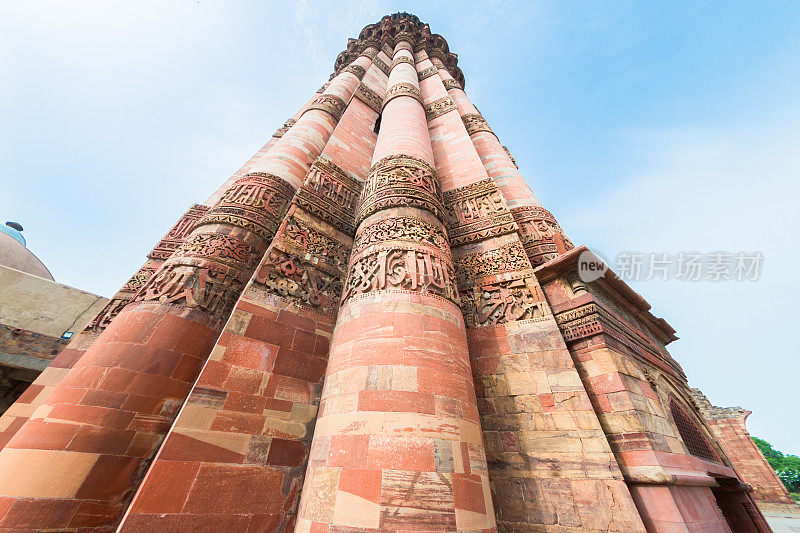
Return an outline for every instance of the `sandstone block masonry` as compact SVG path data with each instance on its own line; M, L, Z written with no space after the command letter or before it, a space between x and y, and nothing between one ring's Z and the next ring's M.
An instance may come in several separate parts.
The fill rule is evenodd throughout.
M29 394L20 401L15 425L5 423L7 443L0 453L0 530L305 532L622 531L770 531L734 464L693 403L686 376L665 348L676 337L667 323L649 313L649 304L612 274L586 284L577 275L578 249L533 193L505 147L466 94L464 77L446 41L414 16L399 12L365 28L337 58L332 78L252 158L204 203L190 207L108 305L65 350L58 372L47 374L47 394Z

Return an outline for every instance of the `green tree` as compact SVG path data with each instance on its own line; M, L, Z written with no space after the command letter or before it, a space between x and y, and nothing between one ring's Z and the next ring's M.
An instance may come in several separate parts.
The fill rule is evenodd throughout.
M754 441L786 487L790 493L796 493L800 492L800 457L794 455L786 454L774 449L772 445L766 441L757 437L753 437Z

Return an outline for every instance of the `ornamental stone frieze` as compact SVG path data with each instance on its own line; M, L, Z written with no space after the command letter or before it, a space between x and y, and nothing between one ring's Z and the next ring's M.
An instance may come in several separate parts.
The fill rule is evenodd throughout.
M515 232L518 228L511 212L506 205L493 179L487 179L456 189L444 192L444 200L446 208L450 240L453 247L472 242L476 242L494 236L498 236Z
M355 97L362 101L377 113L380 113L382 109L383 99L378 94L363 83L360 83L356 90Z
M410 83L398 83L387 89L386 96L384 99L382 107L385 108L388 103L393 99L400 96L409 96L422 103L422 98L419 89Z
M487 122L481 114L466 114L462 116L462 120L466 128L469 135L472 135L479 132L486 132L494 134Z
M448 96L437 100L425 105L425 109L427 120L430 121L449 112L456 110L455 102Z

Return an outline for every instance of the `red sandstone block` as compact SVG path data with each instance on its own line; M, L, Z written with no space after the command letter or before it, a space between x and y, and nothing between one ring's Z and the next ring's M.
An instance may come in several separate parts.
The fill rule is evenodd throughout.
M200 467L200 462L189 462L167 461L162 458L153 463L131 507L131 513L173 513L181 511Z
M363 390L359 392L358 403L358 410L363 411L406 412L430 414L435 414L435 404L433 395L428 393L402 391L380 390Z
M134 437L125 455L133 457L151 457L163 440L163 436L149 433L137 432Z
M589 377L589 381L592 393L597 395L626 390L621 377L617 372L612 374L606 374L598 376Z
M62 385L53 390L46 400L49 405L54 405L62 403L69 404L74 404L79 403L80 400L86 392L87 389L66 387Z
M96 453L114 455L125 455L133 440L135 433L134 431L120 429L100 428L92 426L78 426L74 437L66 449L72 451L90 453Z
M278 352L278 346L261 341L250 339L236 335L231 337L224 354L223 361L231 364L264 371L271 371L274 362Z
M169 377L135 372L133 382L129 388L131 393L160 398L173 398L182 400L188 395L191 385L187 382Z
M205 359L200 359L190 355L183 355L175 368L171 373L170 377L176 380L186 383L193 383L197 378L205 363Z
M123 429L127 428L134 416L133 412L90 406L61 404L53 407L49 414L49 418L67 420L104 427Z
M31 449L65 450L70 442L75 436L78 426L71 424L52 422L47 422L37 419L27 420L27 422L10 440L7 445L8 448Z
M273 320L277 318L277 314L270 310L249 302L240 299L236 306L236 310L245 312L257 316Z
M255 394L259 391L263 378L264 373L257 370L252 370L236 366L230 367L229 373L224 383L223 388L229 391L235 391L248 394Z
M328 456L326 465L330 467L355 467L353 468L365 467L367 463L367 451L369 444L370 435L335 435L331 437Z
M128 397L128 394L119 392L100 390L87 390L80 400L79 404L84 405L117 409L121 409Z
M316 330L315 321L309 318L301 316L283 309L279 311L277 321L282 324L312 332Z
M17 399L16 401L20 403L31 403L41 391L44 387L42 385L38 385L34 383L29 386Z
M208 387L222 388L229 375L231 368L229 364L218 361L207 361L197 381L197 385Z
M294 467L302 465L306 460L308 453L308 448L306 444L298 440L279 438L273 438L270 447L267 462L269 465Z
M79 504L69 523L69 528L89 528L100 527L116 521L118 517L122 515L124 511L123 505L115 502L92 502L84 501Z
M283 495L281 489L283 482L283 475L274 469L257 466L203 465L201 466L184 508L186 513L204 513L211 509L221 509L227 514L270 514L279 513L283 506Z
M121 501L126 492L135 485L134 480L140 466L142 458L107 455L101 455L94 464L87 477L76 494L76 499L89 499Z
M381 484L382 474L380 469L345 468L341 469L339 480L339 490L353 494L375 503L380 503Z
M290 347L294 336L294 332L295 328L275 321L260 317L254 316L249 323L245 334L247 338L255 339L282 347Z
M326 337L321 335L317 335L315 340L315 344L313 354L318 357L327 358L329 351L329 339Z
M252 516L248 525L247 533L275 533L281 531L281 523L284 516L280 514L261 514ZM284 531L293 531L293 526L288 524Z
M469 474L451 473L453 484L453 492L456 509L461 509L481 513L485 513L486 509L480 475Z
M217 431L226 431L254 435L261 435L266 417L259 415L226 411L220 411L215 416L211 429Z
M276 399L272 398L265 398L265 409L287 412L291 412L294 402L283 400Z
M291 348L296 351L313 354L317 336L315 333L302 329L297 329L295 332Z
M72 368L85 352L84 350L80 350L69 348L62 350L50 364L51 367L58 368Z
M316 384L313 384L306 381L273 374L268 381L265 393L266 396L288 401L308 404L312 403Z
M259 395L244 394L232 391L227 394L227 398L224 405L224 410L261 414L266 406L267 399Z
M159 453L159 461L195 461L240 464L244 462L244 455L216 445L208 443L184 434L173 432L169 432Z
M461 376L452 372L445 372L429 369L418 373L418 388L419 392L425 392L437 395L441 395L464 401L468 400L470 396L468 390L467 381Z
M144 396L133 394L129 394L121 409L127 411L134 411L143 414L157 414L161 412L164 402L162 399L148 396Z
M62 528L68 525L71 517L78 506L78 502L73 500L41 499L16 499L0 522L0 528L7 530L15 528L35 530L39 531L45 528Z
M135 532L203 532L226 533L246 533L250 518L249 515L238 515L227 513L219 514L129 514L120 529L120 533ZM214 510L213 504L204 512L209 513Z
M273 367L273 372L276 374L304 380L313 383L319 382L325 374L326 361L320 357L315 357L307 353L299 352L281 347L278 351L278 356Z
M380 435L371 435L369 442L368 455L366 467L372 469L408 470L419 471L435 471L435 465L433 440L429 439L404 437L391 437Z

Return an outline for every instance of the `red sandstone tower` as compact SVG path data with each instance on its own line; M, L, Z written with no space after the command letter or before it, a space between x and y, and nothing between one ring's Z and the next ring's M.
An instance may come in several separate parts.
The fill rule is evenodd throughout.
M0 454L0 527L4 530L308 532L393 531L770 531L732 465L696 410L684 373L664 347L676 337L667 323L649 313L649 305L612 273L586 284L576 275L579 253L527 185L510 155L464 92L464 78L445 40L412 15L395 13L368 27L337 58L332 79L204 204L192 206L152 251L143 267L0 420L4 446Z

